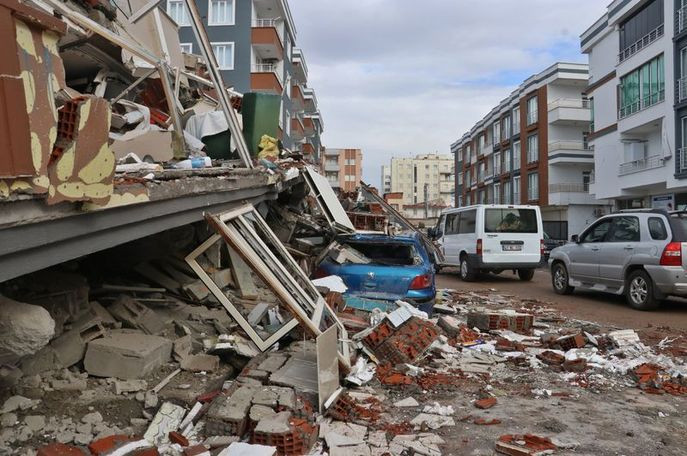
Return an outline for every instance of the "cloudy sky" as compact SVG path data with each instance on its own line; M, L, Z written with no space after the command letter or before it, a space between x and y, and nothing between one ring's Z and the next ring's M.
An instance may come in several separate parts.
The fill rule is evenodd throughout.
M315 89L325 125L324 143L327 147L363 149L364 180L379 186L381 164L388 164L392 157L437 152L448 155L450 145L512 91L521 81L557 61L585 62L587 57L579 53L579 35L599 18L610 0L423 0L365 0L353 1L331 0L289 0L298 32L297 45L303 49L309 70L309 85Z

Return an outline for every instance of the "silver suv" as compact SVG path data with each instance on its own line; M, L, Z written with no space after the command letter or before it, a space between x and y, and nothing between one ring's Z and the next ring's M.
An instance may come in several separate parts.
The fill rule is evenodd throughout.
M552 250L549 260L554 291L559 294L571 294L575 288L609 292L620 295L625 295L628 302L633 308L640 310L654 310L668 295L687 297L687 212L668 212L664 210L634 210L615 213L598 219L578 236L572 236L572 242Z

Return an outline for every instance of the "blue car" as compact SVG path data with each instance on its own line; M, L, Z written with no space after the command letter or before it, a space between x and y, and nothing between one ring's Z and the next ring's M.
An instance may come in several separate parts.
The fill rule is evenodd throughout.
M337 236L337 242L343 246L351 248L368 259L369 263L363 264L347 261L340 263L328 255L320 264L315 274L316 279L334 274L341 277L348 289L344 296L386 301L402 300L412 304L431 315L436 295L435 278L435 267L417 232L408 235L360 234Z

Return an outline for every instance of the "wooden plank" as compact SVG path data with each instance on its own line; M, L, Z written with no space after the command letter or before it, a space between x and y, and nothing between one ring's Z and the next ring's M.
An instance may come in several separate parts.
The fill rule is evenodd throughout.
M154 282L170 291L177 292L181 286L178 282L161 272L148 263L141 263L133 269L142 276Z
M229 256L230 261L234 278L234 282L237 286L242 298L247 299L252 299L254 300L258 298L258 291L253 280L250 268L236 251L232 248L228 248Z

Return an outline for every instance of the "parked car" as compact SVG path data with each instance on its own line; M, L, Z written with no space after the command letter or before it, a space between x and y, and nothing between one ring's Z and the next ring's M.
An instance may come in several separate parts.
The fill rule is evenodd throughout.
M544 264L548 266L548 261L550 254L553 249L566 243L567 242L562 240L552 239L545 231L543 236L544 246Z
M434 266L419 234L414 233L405 235L363 234L343 235L336 238L337 242L370 260L367 264L348 262L341 264L329 256L322 261L315 273L316 278L332 275L340 276L348 288L346 294L364 298L388 301L402 300L416 305L422 311L432 313L436 295Z
M549 261L551 270L553 290L559 294L570 294L575 289L592 289L626 296L627 301L634 309L649 310L656 308L667 296L687 296L687 274L686 270L687 252L687 212L668 212L664 210L634 210L607 215L597 220L580 234L572 237L572 242L553 250Z
M521 205L477 205L447 210L443 212L435 228L430 229L430 235L441 247L445 260L439 267L454 266L459 267L461 280L474 281L480 273L489 272L499 273L504 270L513 270L517 272L521 280L528 281L532 279L536 268L542 265L544 245L543 241L544 235L540 210L539 206Z

